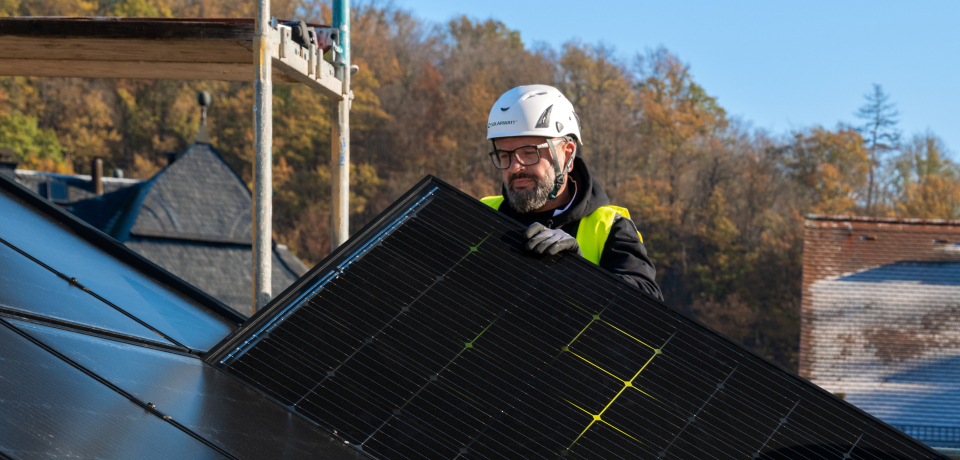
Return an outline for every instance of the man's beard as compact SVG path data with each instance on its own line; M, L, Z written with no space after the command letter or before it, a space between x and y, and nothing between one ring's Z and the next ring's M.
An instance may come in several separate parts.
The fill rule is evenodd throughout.
M547 203L550 193L554 188L556 175L553 169L549 168L545 177L539 178L535 175L521 172L510 176L507 187L507 194L510 206L519 214L524 214L532 212L542 207ZM513 190L510 185L514 180L521 178L530 179L534 180L535 184L534 188L527 190Z

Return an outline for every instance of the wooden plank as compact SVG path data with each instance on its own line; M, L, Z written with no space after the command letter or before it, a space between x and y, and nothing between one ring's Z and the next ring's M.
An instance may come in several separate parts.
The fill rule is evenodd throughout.
M0 75L12 76L59 77L153 79L235 81L253 82L254 70L250 63L206 63L182 62L109 61L81 60L68 61L60 60L26 59L1 59L0 64ZM297 83L298 81L286 74L279 68L273 72L274 83Z
M281 58L279 54L279 46L271 47L271 55L273 59L274 76L278 70L287 76L308 86L326 96L336 99L342 98L342 82L334 76L334 65L326 61L320 61L319 75L314 75L314 72L308 70L309 60L295 54L291 49L299 45L290 45L285 57ZM279 33L274 39L279 42Z
M97 61L185 62L206 63L237 63L252 65L251 42L239 40L212 40L182 39L160 40L136 39L77 38L63 39L59 38L8 36L0 35L0 59L90 60Z
M254 23L252 19L164 19L142 18L31 18L0 18L0 75L15 76L244 81L253 81L253 51ZM303 57L305 49L291 42L287 44L286 57L279 57L279 32L273 31L275 46L271 47L274 64L273 80L278 83L305 83L328 97L341 98L341 82L333 76L333 67L329 62L323 62L318 76L308 71L308 60Z
M0 18L0 35L9 35L26 37L71 39L80 38L129 39L163 40L174 39L232 40L252 41L254 33L254 24L252 19L246 19L241 22L226 20L222 22L208 21L194 21L190 19L172 20L159 20L151 18L129 18L125 20L118 18L80 18L18 17L16 18Z

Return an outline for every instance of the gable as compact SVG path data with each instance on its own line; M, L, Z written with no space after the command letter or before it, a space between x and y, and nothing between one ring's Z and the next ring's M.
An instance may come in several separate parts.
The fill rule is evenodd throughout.
M249 245L252 239L252 197L246 186L230 169L210 146L205 144L194 144L162 172L158 174L144 197L130 231L131 235L243 244Z

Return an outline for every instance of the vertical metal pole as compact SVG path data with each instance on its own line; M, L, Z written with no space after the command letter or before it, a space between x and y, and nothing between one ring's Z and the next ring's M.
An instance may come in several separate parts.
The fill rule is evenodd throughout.
M272 224L272 61L270 51L270 0L258 0L258 10L256 22L256 35L254 41L254 63L256 67L254 119L255 117L255 155L253 221L254 219L253 242L253 314L263 308L271 300Z
M349 236L349 150L350 72L350 0L334 0L333 15L333 27L339 29L339 40L342 51L337 57L336 75L342 82L342 99L334 104L336 108L336 122L332 124L332 147L331 170L332 194L331 250L346 242Z

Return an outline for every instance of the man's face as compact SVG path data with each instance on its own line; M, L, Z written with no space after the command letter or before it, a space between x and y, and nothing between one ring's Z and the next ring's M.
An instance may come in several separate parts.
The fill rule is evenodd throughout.
M519 164L516 158L512 159L510 166L502 172L511 206L518 212L522 214L531 212L544 206L548 199L549 192L553 189L556 178L553 159L548 148L540 149L540 161L533 165L526 166ZM496 149L511 151L521 147L540 145L550 140L541 137L515 137L498 139L496 143ZM556 142L555 146L560 160L565 163L576 147L570 142Z
M530 166L520 165L516 158L513 158L510 167L502 171L504 182L509 190L531 190L535 188L537 179L542 179L553 173L553 161L548 149L540 149L541 160L537 164ZM541 145L548 140L541 137L515 137L498 139L496 143L496 149L511 151L521 147Z

